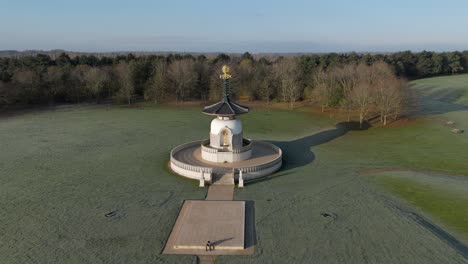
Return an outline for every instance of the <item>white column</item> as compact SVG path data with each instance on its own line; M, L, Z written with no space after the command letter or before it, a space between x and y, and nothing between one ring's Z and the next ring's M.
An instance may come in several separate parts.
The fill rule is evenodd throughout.
M208 176L208 177L207 181L210 183L208 184L212 184L212 172L207 171L209 172L207 172Z
M202 171L200 171L200 180L199 187L205 187L205 185L204 172Z
M239 179L238 186L239 188L243 188L244 187L243 172L241 168L239 171Z

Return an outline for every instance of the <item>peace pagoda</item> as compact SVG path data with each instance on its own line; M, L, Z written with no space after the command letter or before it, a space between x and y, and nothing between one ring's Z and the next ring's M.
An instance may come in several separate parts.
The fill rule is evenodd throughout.
M170 162L170 168L179 175L198 180L202 188L206 183L213 184L234 185L237 180L239 187L244 187L244 180L248 180L268 175L278 170L282 164L282 153L281 149L274 145L267 142L247 139L243 135L243 128L241 120L235 118L239 115L249 113L249 108L234 102L231 98L230 80L229 67L225 65L221 68L223 73L220 77L223 81L223 91L222 100L212 105L204 107L203 113L209 115L216 116L211 122L210 131L208 140L204 140L186 143L175 148L171 151Z

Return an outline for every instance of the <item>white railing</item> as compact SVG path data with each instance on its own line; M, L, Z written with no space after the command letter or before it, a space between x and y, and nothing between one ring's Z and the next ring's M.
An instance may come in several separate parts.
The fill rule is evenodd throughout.
M246 143L246 145L242 147L237 149L233 149L233 153L240 153L245 152L251 149L252 147L252 142L250 140L244 139L243 138L243 143Z
M254 143L258 144L262 144L273 148L278 153L276 158L268 162L267 162L253 166L245 167L239 167L234 169L238 170L242 170L244 172L254 172L262 170L268 168L272 167L277 164L281 162L282 162L282 150L278 147L272 144L263 142L261 141L257 141Z
M202 172L212 174L213 169L208 167L197 166L188 164L180 161L175 158L174 155L176 153L187 148L200 144L200 141L193 141L195 142L191 142L178 146L171 151L170 156L170 160L172 164L183 169L196 172Z
M171 151L170 158L171 163L180 168L185 170L202 173L200 172L207 173L212 175L213 169L209 167L197 166L188 164L180 161L175 158L174 154L182 150L199 144L203 147L207 140L202 141L197 141L191 142L178 146ZM260 141L255 141L255 144L263 144L263 145L274 149L277 153L277 157L270 161L260 164L252 166L242 167L238 167L232 169L236 171L242 170L244 173L255 172L270 168L282 162L282 150L278 147L272 144ZM252 141L249 145L242 147L248 150L248 149L252 148ZM205 147L208 149L218 151L217 149Z
M226 152L230 152L229 150L219 149L210 147L209 145L210 141L208 140L203 140L201 143L201 145L202 151L210 153ZM248 144L240 148L234 149L231 151L235 154L246 152L252 148L252 144L250 140L243 139L243 143L247 143Z
M212 148L208 146L210 141L209 140L205 140L201 142L201 145L202 151L210 153L217 153L218 151L218 149L214 148Z

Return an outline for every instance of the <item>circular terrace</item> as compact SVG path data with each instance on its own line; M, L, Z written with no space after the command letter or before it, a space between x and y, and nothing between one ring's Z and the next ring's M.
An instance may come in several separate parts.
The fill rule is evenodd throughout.
M196 141L183 144L175 148L171 152L171 160L170 165L172 170L181 175L190 178L199 180L201 176L210 183L213 176L222 175L233 171L235 181L239 176L239 172L242 171L243 179L246 180L257 178L270 174L278 170L282 164L282 152L280 148L268 142L250 140L244 147L251 151L251 157L247 160L231 162L214 162L208 161L202 158L202 148L206 147L206 140ZM245 152L247 149L243 149Z

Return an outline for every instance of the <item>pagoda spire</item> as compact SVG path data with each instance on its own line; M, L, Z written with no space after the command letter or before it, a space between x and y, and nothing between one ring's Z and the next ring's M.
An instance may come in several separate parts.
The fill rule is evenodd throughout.
M230 69L229 66L225 65L222 68L222 70L223 74L219 76L222 80L223 78L223 101L226 102L230 102L230 96L231 92L230 87L230 80L232 76L229 73Z
M231 95L230 82L231 76L229 73L230 69L227 65L223 65L222 70L223 74L219 76L223 81L223 97L221 101L212 105L204 107L202 112L209 115L214 115L224 117L229 116L227 117L232 117L236 115L245 114L249 112L249 108L236 103L231 100Z

